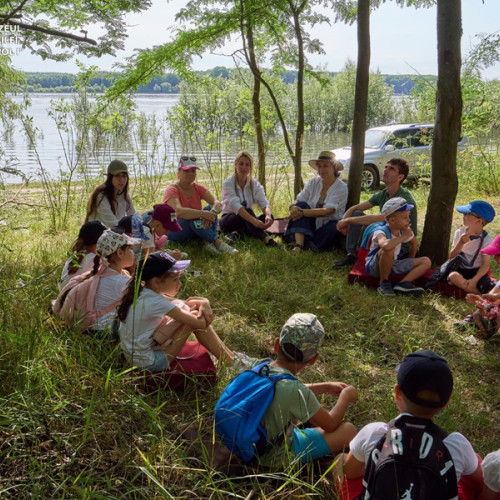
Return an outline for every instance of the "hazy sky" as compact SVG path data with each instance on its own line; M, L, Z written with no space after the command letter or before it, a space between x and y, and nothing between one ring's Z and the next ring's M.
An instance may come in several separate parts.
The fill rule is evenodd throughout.
M400 8L389 1L371 14L371 70L379 69L383 74L433 74L437 74L436 49L436 8L426 9ZM134 48L147 48L170 40L169 28L175 25L175 15L186 2L182 0L153 0L153 7L141 15L132 15L127 18L130 28L125 50L116 57L90 58L78 57L85 65L94 64L105 70L111 69L114 63L133 53ZM310 57L310 63L330 71L340 71L348 58L356 60L356 27L336 24L315 27L313 35L323 42L326 54ZM500 30L500 0L462 0L463 31L462 48L464 55L475 42L474 36L479 33L492 33ZM77 68L73 60L62 63L51 61L44 61L24 51L12 57L13 63L19 69L27 71L51 71L76 73ZM232 58L219 55L205 54L202 58L197 58L194 63L195 69L207 69L217 66L233 66ZM500 78L500 63L483 72L485 78ZM238 47L237 41L220 51L229 54ZM87 35L92 38L92 32Z

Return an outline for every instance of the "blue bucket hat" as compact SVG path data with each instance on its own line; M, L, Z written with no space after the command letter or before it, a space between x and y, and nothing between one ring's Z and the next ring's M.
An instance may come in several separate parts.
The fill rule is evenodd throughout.
M469 204L462 206L457 206L456 209L459 213L468 214L473 213L485 219L488 223L492 221L496 214L494 208L489 203L480 200L476 200L469 203Z

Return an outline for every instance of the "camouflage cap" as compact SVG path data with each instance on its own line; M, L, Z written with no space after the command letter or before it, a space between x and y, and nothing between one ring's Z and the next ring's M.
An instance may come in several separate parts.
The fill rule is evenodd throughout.
M318 351L325 334L324 329L322 325L314 314L306 313L296 313L289 318L283 327L280 334L280 345L290 344L302 352L302 360L295 359L284 349L282 349L285 355L289 358L295 361L301 361L306 362L313 358Z

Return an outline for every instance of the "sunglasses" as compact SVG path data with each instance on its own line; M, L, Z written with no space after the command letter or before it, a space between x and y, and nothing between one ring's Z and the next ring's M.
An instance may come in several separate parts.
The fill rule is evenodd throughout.
M196 162L196 157L181 156L181 160L186 161L191 161Z

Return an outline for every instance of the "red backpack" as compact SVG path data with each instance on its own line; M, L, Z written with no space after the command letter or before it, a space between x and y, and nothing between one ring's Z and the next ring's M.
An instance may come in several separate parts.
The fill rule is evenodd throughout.
M100 310L95 310L95 298L96 292L99 282L102 277L116 275L103 265L94 276L89 277L92 271L73 277L61 291L53 305L53 312L62 318L68 326L76 326L82 332L92 327L97 319L108 313L113 311L121 302L121 298L108 306Z

